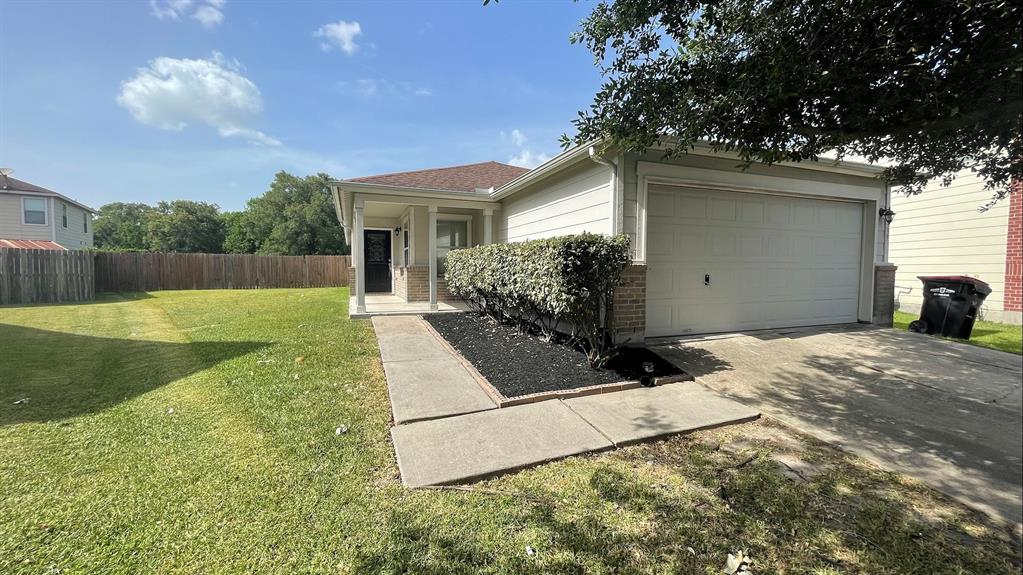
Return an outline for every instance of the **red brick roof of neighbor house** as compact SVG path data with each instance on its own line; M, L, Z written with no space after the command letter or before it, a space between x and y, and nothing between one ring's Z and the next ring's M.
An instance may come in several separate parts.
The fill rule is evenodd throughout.
M362 177L344 180L350 182L376 184L403 187L471 192L479 188L500 187L530 170L523 168L493 161L480 163Z
M0 248L35 249L66 251L66 248L52 241L32 240L4 239L0 238Z

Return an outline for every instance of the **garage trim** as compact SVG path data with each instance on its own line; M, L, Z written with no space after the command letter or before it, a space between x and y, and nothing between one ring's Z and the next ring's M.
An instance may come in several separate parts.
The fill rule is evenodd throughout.
M647 261L647 241L648 221L647 204L648 188L650 184L661 184L679 187L833 200L859 203L863 205L860 274L857 321L869 323L872 319L873 305L873 277L877 234L880 228L877 221L877 212L879 203L886 193L886 186L880 181L871 182L875 186L828 183L813 180L812 175L806 180L786 177L725 171L640 161L637 165L637 246L635 263L645 265Z

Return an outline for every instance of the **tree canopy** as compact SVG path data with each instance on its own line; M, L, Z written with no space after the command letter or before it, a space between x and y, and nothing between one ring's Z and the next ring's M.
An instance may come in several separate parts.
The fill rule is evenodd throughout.
M182 200L161 202L155 207L140 203L112 203L100 207L94 226L96 246L101 249L116 250L198 252L213 253L253 253L283 255L349 254L333 205L329 189L330 176L322 174L300 178L282 171L277 173L268 191L261 196L249 200L245 211L221 213L217 204Z
M333 205L329 188L330 176L324 173L300 178L282 171L277 173L268 191L261 196L249 200L245 211L231 223L225 247L228 252L291 255L318 254L322 255L349 254Z
M103 206L98 210L93 228L95 245L105 249L128 251L145 251L148 247L148 217L153 211L152 207L143 203L130 203L114 202Z
M589 110L578 114L575 137L563 136L563 146L600 139L634 152L662 144L668 156L678 156L702 140L717 150L734 152L746 163L809 160L829 152L891 163L883 176L915 193L931 178L942 178L947 184L957 172L970 168L983 177L997 200L1008 192L1011 179L1023 176L1023 97L1022 4L985 0L833 1L827 0L620 0L599 3L571 39L588 47L605 78Z
M187 252L218 253L222 252L225 235L225 225L219 214L219 209L215 204L184 200L177 200L168 202L159 202L152 214L148 215L148 246L150 250L160 252Z

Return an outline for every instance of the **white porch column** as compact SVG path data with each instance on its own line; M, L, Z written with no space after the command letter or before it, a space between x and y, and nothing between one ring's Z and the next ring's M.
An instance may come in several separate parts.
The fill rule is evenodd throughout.
M363 245L364 237L364 203L356 200L354 208L353 253L357 272L356 277L356 313L365 313L365 254Z
M493 243L493 214L494 210L490 208L486 208L484 211L483 234L483 244L486 245Z
M437 282L438 278L437 257L437 215L438 209L436 205L428 205L428 237L429 277L429 300L430 310L437 310Z

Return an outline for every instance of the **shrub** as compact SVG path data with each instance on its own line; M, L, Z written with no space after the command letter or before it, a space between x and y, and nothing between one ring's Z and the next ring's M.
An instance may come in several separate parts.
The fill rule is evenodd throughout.
M629 259L629 239L623 235L611 237L586 233L575 235L513 243L494 244L452 251L446 256L446 278L449 291L480 310L502 320L513 321L523 330L536 329L548 339L560 328L570 326L572 336L581 339L591 367L602 367L616 350L613 341L613 296Z

